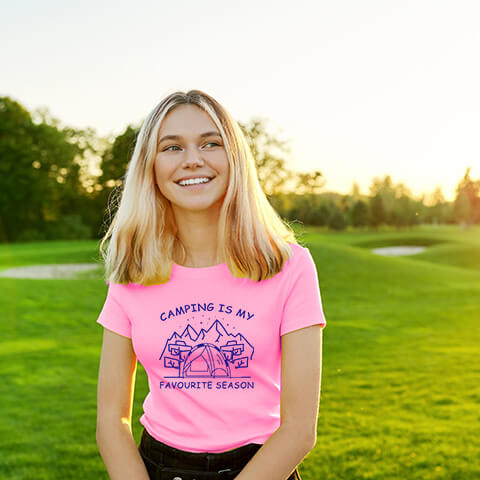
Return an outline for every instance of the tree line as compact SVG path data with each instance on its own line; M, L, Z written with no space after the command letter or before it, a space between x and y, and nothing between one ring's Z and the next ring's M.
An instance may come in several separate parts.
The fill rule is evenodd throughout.
M30 112L17 101L9 97L0 97L0 243L62 239L98 239L103 235L113 214L107 207L113 196L121 191L122 181L140 126L129 125L118 136L100 137L93 128L77 129L63 125L43 107ZM325 191L325 179L321 171L298 172L287 167L292 155L288 143L268 133L263 119L255 118L247 123L239 123L249 143L256 162L259 180L272 205L286 221L326 227L333 230L343 230L348 227L361 228L378 228L382 226L407 227L419 224L461 224L467 227L474 224L480 224L480 180L471 179L469 167L457 184L455 199L451 202L446 201L439 186L430 196L414 197L408 187L401 183L395 184L389 175L373 179L368 194L361 194L358 185L354 183L350 193L346 194Z

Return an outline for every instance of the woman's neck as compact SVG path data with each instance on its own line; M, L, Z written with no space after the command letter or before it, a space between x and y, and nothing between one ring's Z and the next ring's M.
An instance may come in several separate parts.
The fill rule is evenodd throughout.
M212 266L217 264L222 263L223 260L219 258L215 251L204 251L206 252L199 251L192 255L188 250L184 261L180 260L182 256L181 248L178 248L174 255L174 261L178 264L186 267L199 268Z

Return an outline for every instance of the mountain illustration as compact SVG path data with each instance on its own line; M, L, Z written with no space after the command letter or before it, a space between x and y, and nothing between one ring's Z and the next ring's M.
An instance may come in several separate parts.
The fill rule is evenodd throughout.
M159 360L163 360L163 367L177 369L179 377L232 377L232 370L248 368L249 360L253 358L254 348L241 333L233 335L229 333L218 319L206 330L202 328L198 333L191 325L187 325L182 333L173 332L169 339L167 340Z

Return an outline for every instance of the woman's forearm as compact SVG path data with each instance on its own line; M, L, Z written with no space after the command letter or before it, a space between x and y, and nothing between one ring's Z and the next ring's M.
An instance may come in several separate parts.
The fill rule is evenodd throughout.
M279 480L286 480L305 457L313 448L314 444L302 431L295 427L285 425L281 425L268 439L250 460L242 470L240 474L235 477L235 480L256 480L260 479Z
M149 476L132 434L130 426L126 423L120 423L113 425L110 424L97 427L96 439L99 450L111 480L149 480Z

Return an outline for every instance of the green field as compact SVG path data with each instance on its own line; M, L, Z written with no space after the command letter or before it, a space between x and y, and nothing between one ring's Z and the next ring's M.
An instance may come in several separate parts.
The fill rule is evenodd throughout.
M396 479L448 479L463 480L480 478L480 327L480 226L465 231L455 226L433 228L425 226L401 231L335 233L306 227L300 231L299 241L310 248L317 265L327 326L324 331L322 390L316 446L299 468L303 480ZM109 478L95 443L96 391L102 332L96 320L105 299L106 288L100 268L95 274L82 275L73 280L0 279L2 329L0 403L2 418L0 425L0 479L90 479ZM0 268L49 263L98 262L98 241L32 243L0 246ZM139 363L132 426L137 444L140 440L142 404L148 388L144 369ZM370 248L394 245L426 245L426 252L405 257L385 257L372 254Z

